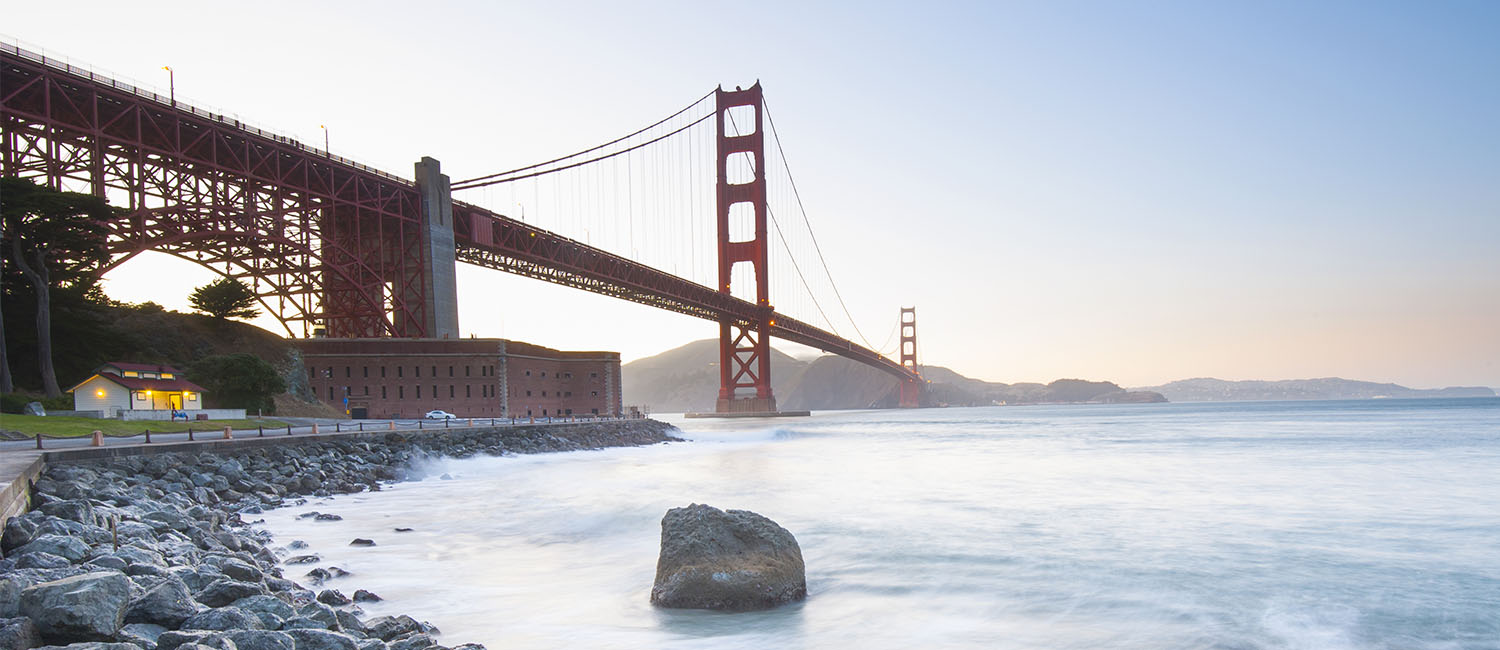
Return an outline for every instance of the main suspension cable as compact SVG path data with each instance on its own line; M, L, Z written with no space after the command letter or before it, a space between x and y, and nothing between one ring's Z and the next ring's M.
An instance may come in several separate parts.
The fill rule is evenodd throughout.
M629 139L669 121L686 112L714 95L716 91L712 91L673 114L637 131L606 143L565 156L551 160L515 169L451 183L454 189L459 189L458 185L466 185L486 180L546 166L599 150ZM507 180L518 180L524 177ZM472 185L477 187L482 185Z
M785 155L784 150L767 103L762 95L762 103L765 108L768 123L771 128L773 136L796 201L816 252L828 278L831 286L840 305L855 331L869 349L876 349L863 334L850 313L846 304L839 291L807 217L807 213Z

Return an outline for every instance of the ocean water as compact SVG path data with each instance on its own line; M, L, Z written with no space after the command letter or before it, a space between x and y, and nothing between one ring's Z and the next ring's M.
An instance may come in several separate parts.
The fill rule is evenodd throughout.
M364 607L370 615L408 613L440 626L444 645L478 641L492 648L1245 648L1500 648L1500 399L971 408L820 413L800 420L674 420L693 441L642 448L430 462L427 479L267 512L264 524L282 544L301 538L329 564L354 573L326 585L346 592L366 588L387 599ZM793 532L807 561L807 601L764 612L734 614L654 609L649 603L663 512L693 502L757 511ZM309 510L340 514L339 523L295 518ZM354 537L374 539L375 548L348 547ZM289 578L311 567L287 567Z

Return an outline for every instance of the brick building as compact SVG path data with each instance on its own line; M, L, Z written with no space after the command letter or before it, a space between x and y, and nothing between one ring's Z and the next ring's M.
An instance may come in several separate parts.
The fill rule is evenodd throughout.
M358 418L415 418L437 408L462 417L536 417L570 415L616 415L621 414L620 358L617 352L571 352L500 339L352 339L314 338L297 341L313 392L321 400Z

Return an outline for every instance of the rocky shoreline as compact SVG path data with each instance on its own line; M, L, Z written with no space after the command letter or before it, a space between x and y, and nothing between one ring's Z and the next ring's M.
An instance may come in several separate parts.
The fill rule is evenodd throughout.
M294 542L280 547L267 531L250 528L255 515L267 509L305 504L307 498L381 489L381 484L415 478L417 461L434 458L552 452L652 444L675 440L676 427L648 419L579 424L449 431L350 435L220 453L164 453L49 466L35 486L34 510L6 522L0 544L0 649L67 648L74 650L440 650L435 627L405 615L365 618L358 604L380 598L361 589L348 596L336 589L318 588L341 570L319 566L317 557L297 553ZM479 650L482 646L465 643L451 650Z

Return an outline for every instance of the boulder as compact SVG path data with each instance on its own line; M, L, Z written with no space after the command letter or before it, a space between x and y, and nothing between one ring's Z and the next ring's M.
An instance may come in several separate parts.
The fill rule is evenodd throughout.
M273 596L257 595L235 601L232 606L251 613L260 618L264 628L273 630L280 628L283 621L295 617L296 613L292 606Z
M10 555L23 555L29 553L42 552L66 558L70 562L80 562L89 555L90 549L88 544L74 537L54 534L42 534L14 550Z
M295 640L297 650L357 650L356 639L347 635L326 630L304 629L298 629L285 632Z
M130 597L130 581L122 573L105 571L84 574L34 585L23 590L20 596L20 613L33 621L45 642L64 644L83 641L102 641L110 639L121 627Z
M125 625L116 634L116 640L122 642L133 643L144 648L155 648L158 637L169 630L160 625L145 623L130 623Z
M168 578L131 601L125 613L125 622L158 624L169 628L178 628L184 620L197 614L199 608L184 583L176 578Z
M141 646L133 643L125 642L80 642L63 646L59 645L45 646L41 646L36 650L142 650Z
M805 568L800 548L792 534L766 517L746 510L721 510L707 505L694 504L669 510L662 520L661 548L650 602L660 607L738 611L765 609L806 598Z
M44 407L40 402L36 401L27 402L23 408L23 414L30 416L45 416L46 414Z
M238 630L224 633L226 637L235 643L237 650L296 650L296 642L289 634L277 631L261 630Z
M255 629L262 629L264 625L261 618L254 613L232 606L227 606L203 611L185 620L181 626L181 630L212 630L219 631Z
M242 598L264 594L264 588L258 584L234 580L229 578L220 578L207 585L195 596L199 602L210 607L222 607Z
M39 631L30 619L25 617L0 619L0 648L19 650L27 650L41 645L42 641Z

